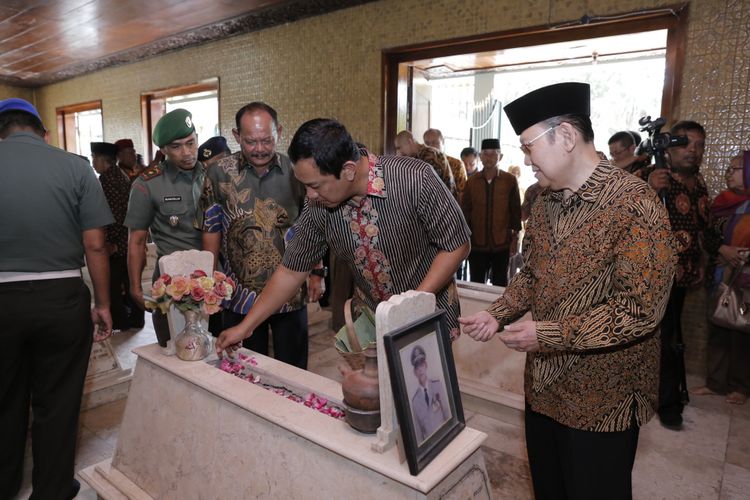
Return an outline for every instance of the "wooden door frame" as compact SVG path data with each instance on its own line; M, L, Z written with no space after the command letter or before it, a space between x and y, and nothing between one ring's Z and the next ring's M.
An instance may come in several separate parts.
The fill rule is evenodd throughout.
M143 150L144 158L148 164L153 158L155 151L155 146L152 141L152 132L157 120L152 119L151 106L153 100L161 99L207 91L217 91L218 110L219 128L221 123L221 106L219 78L215 77L195 83L154 90L141 93L140 101L141 105L141 115L143 126L142 132Z
M394 152L394 141L398 125L399 85L404 86L403 75L399 79L399 65L410 61L555 43L665 29L668 31L661 115L670 123L679 115L679 101L686 47L689 5L684 3L650 11L640 12L623 18L597 21L572 26L552 27L546 25L440 41L435 41L383 50L381 58L382 74L382 97L381 104L383 151L389 154Z

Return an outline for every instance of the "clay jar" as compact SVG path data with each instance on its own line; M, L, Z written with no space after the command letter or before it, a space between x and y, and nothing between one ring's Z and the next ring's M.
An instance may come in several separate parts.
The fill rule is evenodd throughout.
M345 403L349 406L356 409L368 411L372 411L379 410L379 388L376 345L372 344L364 350L364 369L346 372L342 384L342 389Z

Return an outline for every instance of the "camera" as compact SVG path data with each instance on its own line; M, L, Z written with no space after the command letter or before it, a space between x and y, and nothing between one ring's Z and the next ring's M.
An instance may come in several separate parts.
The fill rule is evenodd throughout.
M662 117L651 120L651 116L644 116L639 119L640 131L646 132L647 136L638 147L636 151L636 155L641 155L646 154L654 157L656 168L666 168L665 153L666 149L679 146L684 146L688 144L688 140L687 136L682 136L672 135L666 132L661 132L661 128L666 124L666 119Z

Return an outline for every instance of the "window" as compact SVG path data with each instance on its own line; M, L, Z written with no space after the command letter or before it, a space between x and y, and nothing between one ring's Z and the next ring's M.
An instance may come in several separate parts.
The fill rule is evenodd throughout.
M88 157L91 162L90 142L103 142L103 125L101 100L56 108L58 139L58 143L61 148L69 152Z
M146 158L153 158L156 148L152 141L152 131L159 119L165 114L177 108L184 108L191 112L198 137L198 142L202 143L212 137L220 134L219 117L219 82L217 77L194 84L148 92L141 95L141 105L144 128L144 149Z

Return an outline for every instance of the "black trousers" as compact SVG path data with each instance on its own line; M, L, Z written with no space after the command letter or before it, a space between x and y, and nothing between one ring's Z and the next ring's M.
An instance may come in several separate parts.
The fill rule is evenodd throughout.
M469 271L472 282L485 283L489 277L492 284L496 286L507 286L507 275L509 259L509 250L488 252L472 251L468 257L469 265Z
M681 414L683 409L681 395L684 389L682 381L685 375L685 371L683 353L679 352L676 345L678 338L682 338L681 318L686 295L687 288L674 285L671 290L666 309L661 325L661 355L659 385L659 406L658 411L660 415L668 415Z
M72 485L79 414L85 377L91 350L93 329L90 312L90 292L80 277L48 280L0 283L0 379L0 499L13 498L21 486L30 404L32 409L33 499L63 499L69 496Z
M132 299L129 292L130 288L130 284L127 269L127 258L123 256L110 256L110 311L113 323L113 329L125 330L132 327L142 328L144 324L144 310L139 307Z
M529 462L536 500L632 500L632 486L631 477L640 428L633 422L628 430L617 432L590 432L567 427L546 416L533 411L527 404L525 414L525 430Z
M269 326L273 337L273 344L274 358L278 360L298 367L303 369L307 369L308 352L309 348L308 333L308 321L307 308L303 307L295 311L274 314L256 328L251 336L243 341L243 347L267 356L269 352ZM224 329L240 324L244 315L225 310L223 314Z

